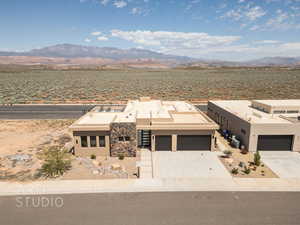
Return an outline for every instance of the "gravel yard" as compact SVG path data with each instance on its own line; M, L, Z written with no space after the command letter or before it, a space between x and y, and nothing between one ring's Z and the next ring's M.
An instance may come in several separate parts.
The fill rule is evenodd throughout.
M67 129L74 120L0 120L0 180L23 181L30 181L38 179L45 179L36 176L37 172L41 168L42 160L40 156L43 152L43 151L51 146L60 146L61 148L72 146L72 136ZM102 179L125 178L136 178L136 161L140 158L126 158L122 161L117 158L105 157L98 157L93 160L89 158L83 158L71 156L72 167L68 172L58 179Z

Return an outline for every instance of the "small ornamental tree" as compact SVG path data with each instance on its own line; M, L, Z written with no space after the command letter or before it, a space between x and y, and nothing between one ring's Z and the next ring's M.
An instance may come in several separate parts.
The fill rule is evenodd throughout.
M49 178L53 178L61 176L67 171L71 168L71 164L70 155L66 150L62 149L62 150L57 146L53 146L47 149L46 149L43 155L44 161L40 170L40 175Z
M259 151L257 151L254 155L254 163L256 166L260 166L261 162L261 157Z

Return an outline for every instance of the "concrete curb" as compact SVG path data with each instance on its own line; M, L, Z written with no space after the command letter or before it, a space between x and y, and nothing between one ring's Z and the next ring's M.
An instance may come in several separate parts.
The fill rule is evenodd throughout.
M246 191L257 192L261 191L266 192L272 192L276 191L281 192L300 192L300 179L281 179L277 178L273 179L249 179L251 178L215 179L206 178L200 179L183 179L180 178L176 179L125 179L103 180L65 180L47 181L27 183L0 182L0 196L33 195L62 194L102 193L121 193L144 192L177 192L200 191L212 191L221 192L225 191L232 192L241 192Z

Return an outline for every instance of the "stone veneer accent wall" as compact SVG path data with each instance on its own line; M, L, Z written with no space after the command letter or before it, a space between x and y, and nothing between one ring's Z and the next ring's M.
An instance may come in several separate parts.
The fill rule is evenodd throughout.
M136 157L137 146L136 139L136 124L134 123L112 123L111 125L110 140L110 147L111 155L112 157L116 157L120 154L122 154L127 157ZM130 137L130 141L119 141L119 136L123 137L127 136Z

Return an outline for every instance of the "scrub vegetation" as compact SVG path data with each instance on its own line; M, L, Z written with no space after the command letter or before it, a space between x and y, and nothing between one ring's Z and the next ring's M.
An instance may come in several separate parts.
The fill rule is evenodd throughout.
M143 69L139 70L126 69L122 70L53 70L37 68L33 69L14 69L13 67L5 70L0 66L0 104L33 103L81 103L98 102L115 103L124 101L142 96L150 96L154 98L174 100L204 101L210 99L271 99L300 98L300 69L278 68L223 68L189 69L147 70Z

